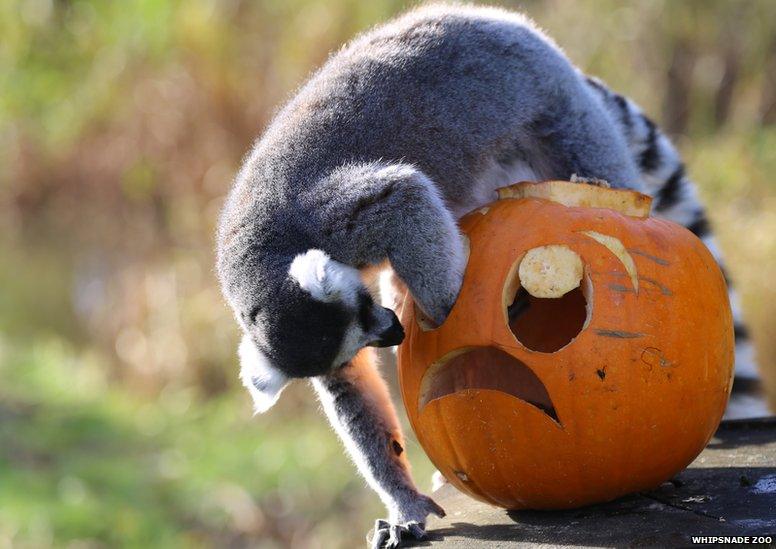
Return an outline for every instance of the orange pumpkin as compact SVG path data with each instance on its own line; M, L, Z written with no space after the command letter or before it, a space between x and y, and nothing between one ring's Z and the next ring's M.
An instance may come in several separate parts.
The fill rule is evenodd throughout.
M708 250L691 232L671 222L649 217L650 198L632 191L608 189L584 184L554 181L537 184L522 183L499 190L499 200L462 218L460 225L470 244L470 255L460 296L445 323L433 330L409 300L401 315L407 334L398 354L401 390L411 424L428 456L451 483L476 499L507 508L560 509L606 501L631 492L654 488L685 467L699 454L719 424L731 389L734 340L730 307L722 274Z

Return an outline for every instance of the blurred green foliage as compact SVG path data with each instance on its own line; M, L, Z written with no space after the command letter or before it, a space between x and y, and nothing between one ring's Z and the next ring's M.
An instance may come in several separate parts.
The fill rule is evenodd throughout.
M160 391L153 399L143 398L112 382L98 358L89 351L79 351L57 339L38 341L34 349L21 350L0 340L0 441L0 541L18 546L43 547L77 542L88 546L171 547L254 546L261 539L261 546L348 547L361 545L371 517L380 516L380 506L357 479L321 415L303 412L302 395L291 395L270 418L253 418L247 396L227 394L205 399L193 388ZM419 450L410 446L410 454L417 459ZM422 471L428 479L431 470L427 467Z
M221 299L213 273L213 230L221 201L240 160L277 108L331 52L356 34L413 4L391 0L126 0L25 0L0 2L0 376L0 545L169 546L251 546L348 547L363 544L363 535L382 511L376 497L365 489L302 383L290 389L270 415L252 418L248 396L236 384L236 327ZM674 135L707 204L753 329L765 374L776 384L776 328L771 320L776 309L776 97L776 2L705 0L635 2L610 0L535 0L519 3L564 48L575 63L636 100ZM427 489L431 466L411 440L409 450L420 485ZM385 374L395 386L395 375L389 363Z

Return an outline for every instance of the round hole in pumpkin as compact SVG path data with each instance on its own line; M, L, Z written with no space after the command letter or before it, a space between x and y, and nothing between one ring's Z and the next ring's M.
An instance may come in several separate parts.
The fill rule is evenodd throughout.
M565 246L553 245L530 249L511 269L504 290L505 313L508 326L518 341L527 349L547 353L556 352L570 343L587 325L591 317L592 285L577 254ZM533 259L533 265L525 265Z
M476 389L496 390L518 398L538 408L558 423L558 418L553 404L546 388L537 375L522 361L495 347L467 347L450 353L429 367L422 378L419 402L420 409L433 400L461 391Z

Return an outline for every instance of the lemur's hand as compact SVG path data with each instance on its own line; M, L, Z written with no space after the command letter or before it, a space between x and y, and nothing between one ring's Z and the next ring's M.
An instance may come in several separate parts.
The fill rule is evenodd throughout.
M402 541L409 537L416 540L420 540L426 538L425 525L426 516L433 513L439 517L445 517L445 511L429 497L422 494L416 493L414 499L407 508L402 509L399 518L393 522L379 518L375 524L373 538L369 542L372 549L394 549L402 546Z
M424 528L424 523L420 523L414 521L401 524L395 523L390 523L383 519L378 519L375 524L374 535L371 541L371 549L392 549L401 547L403 539L407 539L410 535L413 539L420 540L424 539L426 535Z

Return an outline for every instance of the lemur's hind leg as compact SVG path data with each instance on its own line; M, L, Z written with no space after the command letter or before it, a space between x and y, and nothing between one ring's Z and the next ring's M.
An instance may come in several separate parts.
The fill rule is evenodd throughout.
M372 544L374 548L398 546L402 536L423 538L426 518L431 513L444 517L444 510L430 498L420 493L415 486L411 477L409 464L404 451L404 441L400 425L387 388L377 369L375 352L370 348L364 348L348 365L325 376L314 378L312 382L326 414L364 478L379 495L388 510L388 519L377 521Z

